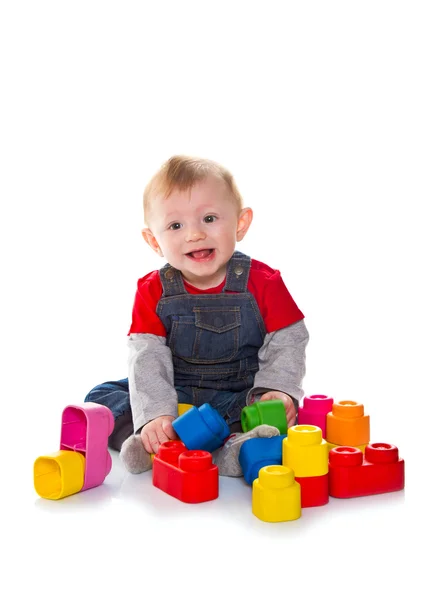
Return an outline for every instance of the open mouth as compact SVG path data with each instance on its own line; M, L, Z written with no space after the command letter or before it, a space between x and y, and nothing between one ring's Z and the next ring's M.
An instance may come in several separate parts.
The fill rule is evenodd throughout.
M186 256L194 260L204 260L208 259L212 257L214 253L214 249L199 249L186 254Z

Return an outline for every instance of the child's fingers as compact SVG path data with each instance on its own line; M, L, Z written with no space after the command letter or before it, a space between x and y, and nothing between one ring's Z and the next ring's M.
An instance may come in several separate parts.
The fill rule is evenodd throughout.
M141 435L141 440L146 451L150 454L154 452L151 443L148 431L146 430L142 430Z
M164 420L162 423L162 427L165 434L170 440L174 440L178 439L178 437L172 425L172 422L168 420Z
M292 427L295 423L296 418L296 414L295 410L291 410L287 412L287 424L288 428Z
M160 443L158 439L157 431L155 426L155 428L150 430L148 434L149 436L150 445L153 453L157 453Z

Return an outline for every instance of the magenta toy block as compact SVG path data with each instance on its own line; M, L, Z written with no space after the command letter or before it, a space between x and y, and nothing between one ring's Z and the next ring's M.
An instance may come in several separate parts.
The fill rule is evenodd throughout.
M303 399L303 406L299 407L298 416L298 425L313 425L319 427L322 431L323 438L326 439L326 417L327 413L332 411L332 407L334 402L333 398L325 395L316 394L307 396Z
M101 485L112 468L112 460L108 448L108 439L114 428L114 419L111 411L105 406L92 402L88 402L81 406L69 405L63 410L61 431L60 450L71 450L81 453L85 459L84 484L81 491Z

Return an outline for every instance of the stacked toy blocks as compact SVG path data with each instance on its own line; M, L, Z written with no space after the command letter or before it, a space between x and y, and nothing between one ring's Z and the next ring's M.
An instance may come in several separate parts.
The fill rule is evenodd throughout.
M76 493L101 485L111 470L112 460L108 450L108 438L114 427L114 417L108 408L92 402L80 406L70 405L63 410L61 422L61 429L60 450L54 453L38 457L34 463L34 487L38 495L46 499L57 500Z
M182 441L171 441L161 444L153 462L153 485L168 494L185 503L199 503L216 499L219 493L219 478L218 467L212 463L212 456L209 451L199 450L188 450Z
M360 449L348 446L341 446L331 449L329 455L329 493L332 497L341 498L349 498L398 491L404 489L404 460L399 457L398 447L385 443L373 443L366 446L364 455Z
M219 478L218 467L213 464L211 452L222 446L230 432L228 425L218 412L207 403L198 408L193 406L187 407L172 423L174 429L181 441L171 441L163 443L154 457L152 468L153 485L168 494L186 503L197 503L209 501L216 499L219 493Z
M286 435L269 438L247 440L241 447L239 458L245 480L253 489L253 514L263 521L284 521L299 518L300 514L291 503L291 512L287 510L286 498L292 498L293 491L287 492L294 481L299 484L300 509L328 504L330 496L343 498L397 491L404 488L404 461L399 457L397 447L386 443L370 443L370 416L365 414L363 404L350 400L335 401L332 397L318 394L306 397L298 412L298 425L289 428ZM264 415L260 421L266 422Z
M319 427L311 425L298 425L290 428L287 437L283 440L282 449L282 464L289 467L293 470L296 481L301 485L301 502L302 508L325 505L329 501L328 480L328 446L322 436L322 432Z
M328 461L328 445L322 434L322 429L315 425L297 425L288 429L286 434L269 438L256 438L248 440L241 447L238 458L242 469L245 481L252 486L252 511L259 519L273 522L297 519L301 514L297 508L296 502L291 505L291 512L287 509L286 498L299 498L299 509L323 505L329 502ZM242 410L242 429L251 428L263 423L277 426L277 422L271 415L271 410L265 415L265 402L258 402ZM260 422L252 421L247 413L250 408L255 408ZM282 401L267 401L279 403L285 416L285 410ZM329 398L320 396L321 400ZM323 416L321 422L323 426Z
M293 520L301 517L301 509L327 504L329 500L328 463L328 447L319 427L310 425L299 425L289 428L286 435L272 438L247 440L242 446L238 457L247 483L252 483L252 513L262 520L271 522Z

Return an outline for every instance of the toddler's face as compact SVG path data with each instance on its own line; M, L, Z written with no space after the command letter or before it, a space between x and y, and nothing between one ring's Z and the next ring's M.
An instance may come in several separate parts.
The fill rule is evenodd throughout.
M186 191L174 190L166 200L160 197L152 199L149 216L149 228L143 230L143 236L152 248L162 256L174 267L182 272L184 278L190 283L202 289L213 287L222 282L226 273L226 265L235 250L236 241L242 240L252 220L252 211L248 207L239 212L223 181L211 176Z

